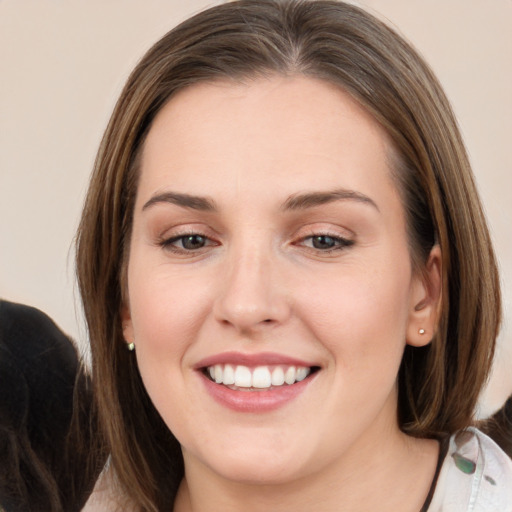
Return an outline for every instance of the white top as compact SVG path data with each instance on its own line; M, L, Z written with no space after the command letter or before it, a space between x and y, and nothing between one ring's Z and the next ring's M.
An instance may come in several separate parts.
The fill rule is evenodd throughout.
M448 450L439 473L435 491L427 512L512 512L512 461L499 447L493 440L475 428L469 428L450 437Z

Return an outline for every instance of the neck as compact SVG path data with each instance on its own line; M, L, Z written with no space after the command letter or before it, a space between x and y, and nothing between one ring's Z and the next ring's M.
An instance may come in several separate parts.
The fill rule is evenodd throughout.
M300 474L297 478L275 484L244 483L224 478L214 472L192 456L185 454L185 475L175 503L174 512L204 512L212 510L258 512L270 510L277 512L293 510L299 512L345 510L353 512L376 510L383 512L419 512L428 494L435 472L439 448L437 441L411 438L400 432L398 428L383 440L369 444L367 439L362 440L340 459L314 474Z

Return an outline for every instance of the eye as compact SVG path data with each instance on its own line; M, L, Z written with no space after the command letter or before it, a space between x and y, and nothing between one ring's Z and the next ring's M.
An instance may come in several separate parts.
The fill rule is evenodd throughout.
M213 240L202 234L198 233L187 233L164 240L159 244L163 247L174 252L183 253L198 251L208 246L217 245Z
M302 244L315 250L323 252L330 252L336 250L340 250L350 246L354 244L354 241L337 236L326 234L316 234L309 236L302 239Z
M187 235L179 237L177 241L181 244L182 248L189 250L194 250L199 249L205 246L207 242L207 238L202 235L196 234L190 234L192 235Z
M335 247L337 241L334 237L327 235L316 235L311 238L311 243L314 248L323 250L326 249L331 249Z

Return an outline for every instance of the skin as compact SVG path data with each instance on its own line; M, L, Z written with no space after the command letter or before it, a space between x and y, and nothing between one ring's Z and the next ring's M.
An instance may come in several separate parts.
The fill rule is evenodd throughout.
M175 505L175 511L232 510L389 510L418 511L428 493L438 455L437 442L408 438L397 425L397 375L405 343L419 346L429 342L434 332L440 287L440 253L434 247L422 277L412 272L403 207L390 170L392 147L380 126L343 91L324 82L304 77L273 77L244 83L220 82L196 85L178 93L157 115L143 148L128 266L128 301L122 309L125 339L136 344L135 353L143 381L159 413L182 445L186 474ZM276 410L257 413L234 412L215 401L205 390L203 377L194 367L203 358L229 351L251 354L270 352L299 358L321 367L300 395ZM352 197L333 198L320 204L289 207L297 196L335 190L349 191ZM169 192L208 198L216 210L203 210L169 201ZM186 249L181 235L200 233L205 243ZM313 236L329 235L334 247L315 246Z

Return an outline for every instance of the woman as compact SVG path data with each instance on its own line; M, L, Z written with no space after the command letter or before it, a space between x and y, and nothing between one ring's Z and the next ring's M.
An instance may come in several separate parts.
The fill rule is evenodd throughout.
M500 295L494 254L466 155L450 106L431 70L397 34L360 9L340 2L242 1L218 6L195 16L169 33L148 52L130 76L109 124L98 155L78 235L78 276L91 337L95 390L111 454L109 473L118 484L121 509L190 511L213 510L504 510L512 505L510 460L485 436L470 428L478 395L487 378L500 319Z

